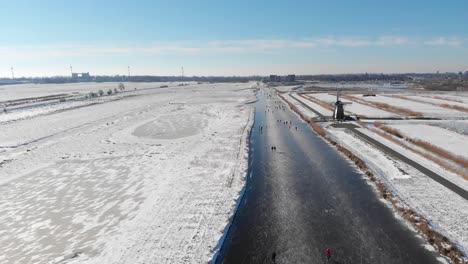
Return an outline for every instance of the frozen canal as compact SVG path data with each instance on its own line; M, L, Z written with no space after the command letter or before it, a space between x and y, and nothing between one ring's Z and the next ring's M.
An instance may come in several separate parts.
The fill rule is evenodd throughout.
M325 263L325 248L331 248L333 257L332 263L438 263L436 254L425 249L423 239L418 237L401 221L397 219L391 209L381 201L361 174L335 150L314 134L309 126L303 122L285 105L275 103L278 97L267 94L267 99L262 95L256 105L255 122L251 142L251 173L244 198L235 217L217 263ZM277 109L279 105L286 106L286 111ZM292 121L292 125L285 125L283 121ZM276 146L276 151L272 151L270 146Z

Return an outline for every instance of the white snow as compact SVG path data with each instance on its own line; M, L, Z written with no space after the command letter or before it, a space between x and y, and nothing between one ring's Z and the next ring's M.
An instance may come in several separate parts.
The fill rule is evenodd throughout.
M468 202L464 199L407 164L391 158L367 143L340 129L328 129L334 138L360 158L364 160L371 170L407 205L415 210L420 214L430 221L433 227L459 245L464 252L468 252L468 217Z
M295 94L291 94L293 97L307 105L316 111L325 116L330 116L332 115L332 111L325 108L311 101L312 100L305 99L302 97ZM308 95L305 95L305 97L308 97Z
M442 105L444 104L466 108L468 109L468 101L467 103L463 103L447 100L430 97L425 96L411 95L405 95L405 97L412 99L418 100L434 104ZM468 114L468 113L466 114L467 116Z
M370 118L377 118L396 117L400 117L397 114L389 112L370 106L350 101L344 98L339 98L343 102L352 103L345 106L345 111L349 113ZM336 103L336 96L328 93L312 93L307 95L310 96L329 104Z
M23 119L26 119L41 115L50 114L56 112L78 107L81 107L93 104L102 103L109 101L116 100L124 96L130 94L117 94L119 95L105 96L97 98L84 99L74 101L56 102L52 103L42 104L39 106L27 106L23 108L16 110L10 110L6 112L0 112L0 123L15 121Z
M443 128L448 129L457 133L461 134L468 135L468 120L453 120L451 121L445 121L437 122L435 121L430 123L431 125L438 126Z
M305 116L309 120L318 116L313 112L306 108L299 102L296 100L288 93L289 94L282 94L283 98L287 101L295 106L297 110ZM297 98L296 96L295 98Z
M290 92L299 87L301 87L297 85L291 86L291 85L289 86L278 86L272 87L275 89L281 92Z
M468 93L466 92L445 92L443 93L438 93L432 94L432 96L436 96L441 98L445 98L448 100L461 101L465 104L468 104ZM429 96L431 96L430 94Z
M359 128L358 130L370 137L374 138L381 143L401 154L416 162L430 170L431 170L449 181L455 184L468 191L468 182L460 176L451 172L431 161L420 155L397 144L375 133L368 129L363 128Z
M138 92L132 97L7 123L0 124L0 191L2 195L0 202L0 263L163 263L202 263L208 261L232 213L233 207L243 185L247 164L246 138L252 121L252 105L247 103L255 99L249 84L223 84L193 85L168 89L151 89Z
M0 86L1 101L0 104L5 101L46 96L61 94L87 94L91 92L97 92L102 89L105 92L110 89L118 88L118 82L105 82L103 83L87 82L81 83L55 84L36 84L32 83L24 84L6 85ZM163 85L176 86L180 83L154 82L145 83L141 82L136 83L134 82L122 82L125 86L127 91L134 90L134 88L140 89L149 88L156 88Z
M378 95L375 97L363 97L362 99L367 101L384 103L395 106L409 109L410 110L422 113L426 117L466 117L467 114L459 111L440 107L429 104L423 103L393 97Z
M422 124L392 124L387 126L389 126L402 132L406 136L417 139L422 140L452 153L456 155L462 156L468 159L468 136L456 133L446 129L434 126Z

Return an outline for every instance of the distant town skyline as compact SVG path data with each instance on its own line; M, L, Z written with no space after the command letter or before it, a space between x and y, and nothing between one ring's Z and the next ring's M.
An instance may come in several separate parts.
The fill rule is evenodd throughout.
M93 75L127 75L130 64L132 75L179 75L183 66L186 76L214 76L288 74L325 74L372 72L377 73L430 72L455 72L468 70L468 60L467 1L434 2L422 1L394 1L386 3L366 0L357 2L345 1L242 1L101 1L97 2L86 0L71 2L55 1L2 1L2 33L0 37L0 78L10 78L12 66L16 77L45 76L70 76L70 64L76 72L89 72Z

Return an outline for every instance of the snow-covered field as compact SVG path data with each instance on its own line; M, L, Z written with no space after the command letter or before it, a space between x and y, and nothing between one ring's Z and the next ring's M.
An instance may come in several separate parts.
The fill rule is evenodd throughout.
M412 95L408 95L404 97L406 97L410 99L412 99L425 102L432 104L441 105L445 105L456 106L468 109L468 103L458 102L450 100L447 100L436 98L426 96ZM459 99L458 99L458 100L462 101Z
M399 115L366 105L355 102L352 102L343 98L339 98L343 102L352 103L345 106L345 111L354 115L363 116L371 118L382 118L395 117L399 117ZM336 103L336 96L328 93L313 93L307 95L310 96L329 104Z
M245 84L222 84L194 85L164 89L148 89L120 99L63 111L32 116L0 125L0 218L0 263L203 263L210 259L228 221L239 192L243 186L247 160L246 138L253 118L252 106L248 103L255 99L251 83ZM57 87L48 92L55 94L68 87ZM15 97L43 96L41 91L31 96L26 93Z
M0 86L0 91L1 97L0 101L4 102L5 101L39 97L61 94L87 94L91 92L97 92L100 90L106 91L109 89L117 88L119 83L115 82L96 83L92 82L85 82L83 83L53 84L38 84L30 83L26 84L8 85ZM179 83L167 83L161 82L145 83L123 82L127 90L150 88L156 88L164 85L175 86Z
M426 117L466 117L468 113L465 113L455 110L440 107L429 104L412 101L388 96L378 95L374 97L367 97L361 98L367 101L385 103L394 106L410 109L410 110L422 113Z
M438 147L452 153L463 157L468 159L468 136L453 132L446 129L434 126L427 125L421 124L394 124L389 126L402 132L406 136L417 139L422 140Z
M369 167L405 204L416 211L430 221L431 225L437 230L448 237L454 242L459 245L464 252L468 252L468 217L468 203L465 199L403 162L393 159L362 140L341 129L328 129L329 133L342 145L366 162Z
M301 87L297 85L295 86L276 86L273 88L281 92L290 92L294 90L296 88Z
M468 104L468 93L464 92L446 92L442 94L440 94L438 93L429 95L429 97L437 97L441 98L445 100L455 101L459 101L465 104Z
M291 95L298 100L302 102L316 111L325 116L332 116L332 111L325 108L315 103L310 100L304 99L303 97L296 95ZM309 95L304 95L305 97L309 97Z
M463 134L468 136L468 120L452 120L454 121L445 122L447 121L439 122L432 122L431 125L432 125L448 129L449 130L456 132L460 134Z
M412 151L389 140L379 135L368 129L364 128L358 128L359 131L376 140L382 144L388 147L401 154L425 167L430 170L436 173L447 180L453 183L466 190L468 190L468 181L459 175L453 173L442 167L430 160Z
M290 94L284 94L283 97L286 101L294 105L298 111L304 115L305 117L309 119L317 117L317 115L308 109L306 108L299 102L293 98L292 98ZM297 98L296 96L295 98Z

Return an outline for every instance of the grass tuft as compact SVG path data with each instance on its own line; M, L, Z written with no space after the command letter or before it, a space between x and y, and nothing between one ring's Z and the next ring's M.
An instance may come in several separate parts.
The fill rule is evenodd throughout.
M326 135L326 133L324 129L319 125L313 121L310 121L309 123L313 130L319 135L323 137L327 136Z

